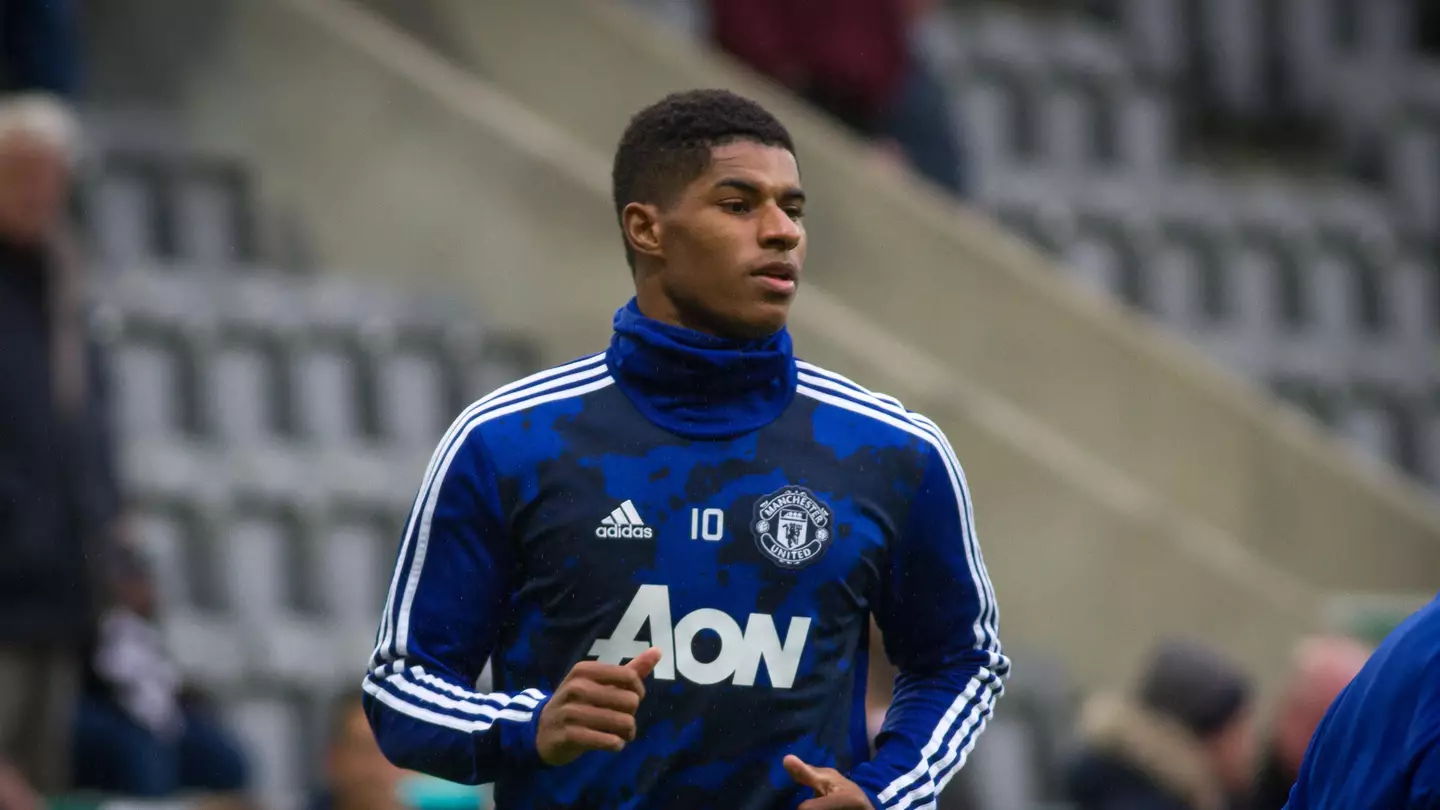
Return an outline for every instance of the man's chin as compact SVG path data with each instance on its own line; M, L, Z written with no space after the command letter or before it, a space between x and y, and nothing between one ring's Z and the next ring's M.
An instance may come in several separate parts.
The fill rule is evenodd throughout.
M752 339L761 339L775 334L787 325L790 307L790 298L782 302L761 302L751 307L744 315L740 323L736 324L737 330L744 333L741 337Z

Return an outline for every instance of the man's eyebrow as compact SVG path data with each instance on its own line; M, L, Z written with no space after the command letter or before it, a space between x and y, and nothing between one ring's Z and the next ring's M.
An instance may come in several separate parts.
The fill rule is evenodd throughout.
M747 194L756 195L760 194L760 188L756 185L748 181L737 178L723 178L714 184L714 189L727 188L732 188Z
M732 188L748 195L761 195L760 187L749 181L738 178L723 178L714 184L714 189L727 188ZM788 187L780 192L777 196L783 200L804 202L806 198L804 191L797 187Z

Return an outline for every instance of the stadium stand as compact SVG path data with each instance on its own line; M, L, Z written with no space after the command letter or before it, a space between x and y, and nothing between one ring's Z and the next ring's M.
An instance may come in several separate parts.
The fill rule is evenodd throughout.
M978 167L977 203L1032 244L1023 247L974 215L942 209L927 189L865 173L854 144L807 110L692 46L704 30L699 1L641 2L682 34L668 39L614 3L482 4L273 0L220 3L223 33L178 0L143 0L101 19L115 41L153 43L141 64L99 54L101 99L171 105L169 125L214 159L173 161L172 148L133 149L107 163L86 204L94 232L120 270L112 277L130 470L148 541L165 571L170 630L188 670L227 701L262 761L265 795L293 801L315 740L314 696L353 679L373 631L375 595L430 442L461 401L544 359L559 360L599 345L626 281L606 197L605 156L628 112L673 87L724 82L765 100L793 124L816 198L813 284L796 313L808 357L856 373L945 423L981 496L987 555L1016 645L1051 652L1087 687L1112 681L1164 629L1182 627L1220 642L1267 678L1284 665L1273 652L1315 623L1331 592L1431 588L1440 555L1440 519L1425 495L1380 464L1371 469L1165 339L1160 323L1238 373L1295 401L1362 447L1416 475L1440 476L1440 286L1418 229L1434 209L1435 127L1416 111L1387 148L1394 197L1337 176L1306 184L1275 171L1258 176L1195 157L1178 70L1177 2L1120 2L1099 19L965 3L946 8L921 37L958 99ZM1013 707L967 773L1000 773L991 788L1024 805L1051 795L1060 709L1037 709L1067 678L1020 671ZM315 276L273 258L271 209L299 211L310 253L330 272ZM1219 83L1228 104L1254 106L1249 61ZM392 291L399 285L454 290L449 306L427 309ZM484 338L473 313L534 342ZM1247 13L1234 2L1217 4L1226 31ZM1054 289L1057 272L1094 295ZM362 4L387 12L398 28L362 12ZM134 98L137 85L160 87L155 98Z

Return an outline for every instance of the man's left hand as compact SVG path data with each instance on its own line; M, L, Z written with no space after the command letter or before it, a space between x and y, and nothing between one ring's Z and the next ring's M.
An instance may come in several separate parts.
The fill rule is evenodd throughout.
M812 767L794 755L784 757L783 765L794 781L815 791L816 797L806 801L799 806L798 810L875 810L867 796L861 788L834 769Z

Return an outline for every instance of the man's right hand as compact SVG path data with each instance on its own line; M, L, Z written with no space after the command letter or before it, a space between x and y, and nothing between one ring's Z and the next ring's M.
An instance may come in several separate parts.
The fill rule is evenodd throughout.
M622 666L583 660L572 668L541 712L536 743L542 762L552 766L565 765L587 751L598 750L617 752L634 739L636 733L635 714L645 694L644 679L650 675L661 657L660 649L651 648Z

